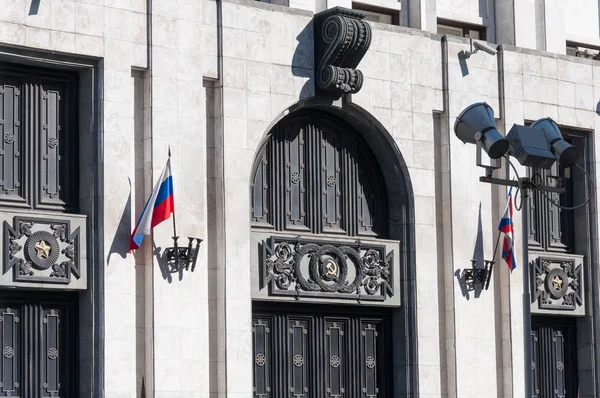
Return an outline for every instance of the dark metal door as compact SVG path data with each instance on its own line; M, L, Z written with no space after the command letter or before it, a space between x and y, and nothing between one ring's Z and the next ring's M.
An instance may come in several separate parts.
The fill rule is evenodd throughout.
M78 376L74 367L77 344L75 329L75 296L70 294L50 295L29 292L25 295L1 291L0 296L0 347L2 347L2 356L0 362L0 397L36 398L41 397L75 397L76 380Z
M554 398L577 397L577 353L575 319L561 317L534 317L532 321L532 331L533 363L532 368L535 398Z
M389 386L391 365L387 362L391 359L391 354L385 355L384 349L390 350L389 313L381 309L350 308L325 306L304 306L282 303L271 305L255 303L253 315L254 396L264 398L319 398L340 397L359 398L389 397L391 393Z

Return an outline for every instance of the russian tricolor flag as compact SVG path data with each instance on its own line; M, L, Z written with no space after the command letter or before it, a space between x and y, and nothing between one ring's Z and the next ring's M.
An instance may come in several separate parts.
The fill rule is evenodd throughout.
M141 214L136 227L132 233L130 241L130 251L137 249L141 246L144 236L149 235L151 231L155 226L169 218L174 211L174 205L173 184L170 163L170 158L169 158L161 174L160 178L157 182Z
M514 232L513 217L512 194L512 187L511 187L508 194L508 198L504 213L499 225L498 230L505 234L502 251L502 258L505 260L511 271L517 267L514 251Z

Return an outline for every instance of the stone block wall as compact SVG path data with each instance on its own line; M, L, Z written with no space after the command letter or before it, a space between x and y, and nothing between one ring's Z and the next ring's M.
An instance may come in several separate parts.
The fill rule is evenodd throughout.
M81 331L95 330L95 340L82 339L82 345L97 345L102 358L82 358L82 376L95 379L81 383L81 396L90 396L102 389L106 397L139 397L144 389L147 397L248 397L252 395L252 368L250 276L250 174L257 148L277 121L315 95L312 12L246 0L222 1L222 40L219 44L217 4L212 1L177 0L177 6L165 1L119 0L15 0L0 8L0 44L3 52L36 54L39 62L46 57L80 59L96 65L98 80L82 82L82 126L93 124L91 108L98 104L97 130L86 131L82 139L101 142L98 163L82 160L82 185L91 186L98 177L98 191L82 191L83 211L90 215L96 203L100 216L96 240L100 258L92 266L97 276L95 296L81 299L86 308L98 308L102 314L82 314ZM504 46L496 57L480 52L465 59L470 46L466 39L441 37L423 30L434 30L436 15L474 22L491 19L494 12L486 2L463 1L460 6L421 0L406 19L422 30L372 23L373 43L358 68L366 75L362 91L345 100L376 120L390 135L405 161L414 191L414 268L416 295L419 397L523 396L521 277L519 268L510 274L503 262L497 263L491 288L479 295L464 291L456 275L471 263L480 218L486 256L491 256L497 225L507 191L478 182L483 170L475 167L475 146L461 143L452 132L456 115L473 102L485 101L494 109L499 131L506 132L514 124L549 116L562 125L586 131L597 152L597 103L600 92L599 62ZM193 235L204 239L195 273L164 275L154 254L171 244L171 221L161 224L135 255L128 254L124 245L164 164L171 147L179 241ZM501 10L502 16L517 15L515 30L497 30L520 46L536 47L543 38L548 50L559 52L570 34L592 34L593 23L586 20L584 32L575 32L570 21L555 34L523 22L537 15L535 8L516 0L514 8ZM546 4L545 26L562 26L553 1ZM593 378L593 367L589 360L581 364L580 378ZM593 347L593 339L580 339L581 353ZM581 330L592 329L590 316L581 322ZM593 396L593 385L582 391L582 396ZM518 212L514 224L521 225Z
M453 134L454 120L464 108L475 102L485 101L494 109L499 131L506 132L514 124L549 116L564 126L594 129L593 76L592 61L579 62L571 58L503 46L499 55L493 56L480 51L466 60L465 53L471 49L468 40L457 38L446 39L420 31L373 23L373 43L359 67L366 77L363 87L350 101L377 119L393 138L407 164L415 195L416 275L420 396L446 396L479 397L482 393L501 396L523 396L521 284L520 268L510 274L504 262L498 261L489 290L479 293L464 291L457 277L462 269L471 267L479 217L481 221L486 259L492 256L498 221L505 203L506 190L479 182L483 170L475 166L475 146L462 144ZM249 174L256 149L266 133L285 113L314 92L302 93L307 87L313 91L312 64L297 56L298 52L310 54L310 15L284 8L253 3L224 2L224 14L251 16L254 25L237 21L236 27L224 27L223 122L227 242L233 242L235 247L227 250L226 271L234 270L235 280L226 279L227 292L235 291L234 301L247 292L250 279L247 268L237 268L249 255L249 197L240 187L249 186ZM251 346L248 330L226 331L228 342L236 351L227 353L227 372L245 371L250 378L248 354ZM250 319L251 307L245 297L238 305L228 307L227 317ZM259 40L268 44L253 52L247 51L253 30L261 30ZM232 391L243 394L239 377ZM517 255L520 259L520 240L517 236ZM244 388L251 388L251 379L246 379ZM521 216L517 213L514 224L519 225ZM246 40L247 45L237 47L240 40ZM229 40L235 48L227 50ZM241 327L237 319L233 325Z
M8 53L28 53L35 63L49 67L61 67L59 61L48 65L43 59L80 60L81 64L94 64L98 67L93 81L82 78L81 101L82 140L89 143L102 142L98 164L89 157L82 159L82 187L90 187L92 193L82 190L82 211L91 215L98 206L99 222L93 241L101 252L90 268L100 278L94 282L93 297L82 296L81 312L82 351L80 397L101 393L111 397L139 397L145 387L146 396L195 396L208 394L208 375L201 371L208 365L208 339L206 255L201 251L196 272L178 281L176 275L170 283L164 279L152 254L152 238L147 236L143 248L135 256L127 253L128 239L139 214L166 160L169 144L173 153L172 168L175 181L175 196L179 235L204 237L206 233L204 97L202 62L202 3L181 0L175 8L169 2L138 0L49 1L20 0L3 4L0 10L0 44ZM171 227L165 223L155 230L154 243L159 250L171 245ZM100 109L100 120L94 119L92 106ZM93 314L94 308L100 309L101 314ZM99 347L92 352L90 345ZM91 189L99 177L99 184Z

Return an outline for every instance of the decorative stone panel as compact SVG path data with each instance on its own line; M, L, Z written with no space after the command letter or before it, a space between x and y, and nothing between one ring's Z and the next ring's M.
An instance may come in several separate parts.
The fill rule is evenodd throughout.
M583 256L574 255L538 254L530 254L530 262L532 313L543 314L554 314L576 316L581 316L585 315L584 295Z
M284 236L253 233L254 241L258 249L255 253L257 274L260 280L253 281L253 298L304 301L332 301L350 303L371 303L379 305L400 305L397 257L399 243L391 241L367 241L355 240L319 239L296 236Z
M86 238L86 216L75 215L53 214L30 216L23 213L2 213L0 217L3 221L2 236L2 257L3 261L2 274L0 278L0 286L49 288L56 289L87 289Z

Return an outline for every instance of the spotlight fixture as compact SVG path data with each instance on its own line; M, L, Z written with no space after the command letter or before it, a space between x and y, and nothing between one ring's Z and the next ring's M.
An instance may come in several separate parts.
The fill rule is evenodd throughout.
M509 149L509 143L496 129L493 110L488 104L483 102L473 104L468 107L458 116L454 126L454 130L456 135L463 143L480 144L491 159L497 159L502 157Z
M544 131L546 140L550 147L552 153L556 158L561 166L567 168L572 166L577 161L578 155L578 149L565 141L557 124L550 118L542 118L533 123L531 127L539 129Z
M514 124L505 138L496 130L492 109L484 101L469 106L457 118L454 129L456 135L462 142L476 143L476 165L485 168L485 176L480 176L479 181L504 186L518 187L521 197L521 205L516 205L516 209L522 213L522 247L527 248L529 240L529 215L531 202L529 198L531 192L536 191L552 205L563 210L573 210L584 207L590 200L595 191L593 180L583 167L577 164L578 149L565 141L556 123L550 118L539 119L530 126ZM509 155L517 159L521 165L534 168L550 169L556 162L565 168L576 166L587 176L589 182L587 200L576 206L563 206L553 195L550 197L545 193L562 194L567 190L559 184L547 184L544 180L536 181L530 177L520 177L509 156L505 156L507 165L513 169L516 178L498 178L493 175L494 170L500 168L501 159L508 151ZM531 334L531 304L529 260L529 250L522 250L523 323L523 337L524 345L523 365L527 368L532 364ZM476 268L476 260L472 260L472 269L464 269L461 275L466 284L470 283L472 287L477 283L484 283L487 290L494 259L488 262L490 267ZM525 372L525 396L532 396L533 390L532 372ZM482 147L492 160L490 165L484 165L481 159ZM480 45L472 42L471 45L479 49Z
M535 168L550 169L555 162L556 158L551 150L545 135L544 131L538 128L530 127L514 124L506 137L510 144L510 150L509 154L517 159L521 165Z

